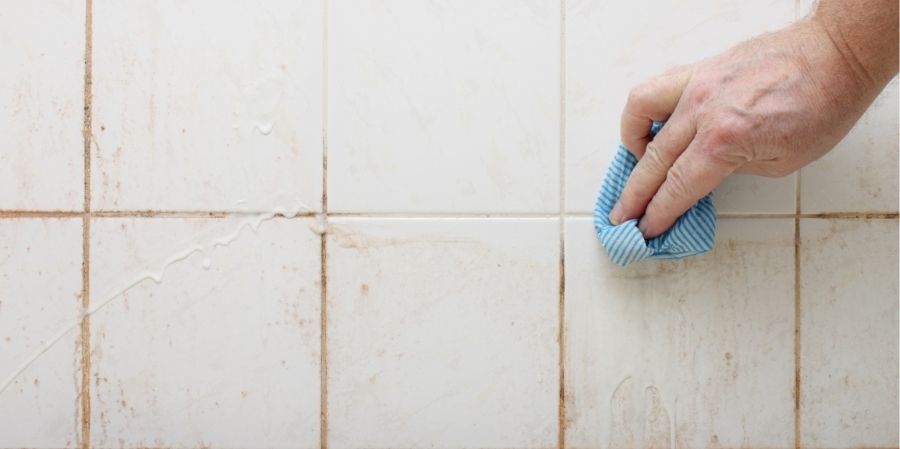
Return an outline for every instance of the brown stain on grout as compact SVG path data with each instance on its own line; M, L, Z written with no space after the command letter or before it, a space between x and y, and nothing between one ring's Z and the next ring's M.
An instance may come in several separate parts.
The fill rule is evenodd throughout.
M84 95L84 109L82 136L83 140L84 173L83 186L84 199L82 221L83 226L82 243L83 258L82 263L82 305L86 311L90 303L90 236L91 212L91 164L92 108L92 69L93 61L92 28L93 5L91 0L85 0ZM82 361L81 396L81 449L90 449L91 413L90 380L91 363L90 342L90 316L85 315L82 319L81 326Z
M321 201L322 213L326 221L325 231L320 237L320 431L320 449L328 449L328 390L327 305L328 269L327 244L328 232L327 220L328 214L328 197L327 193L328 179L328 96L329 61L328 56L329 47L328 43L329 29L329 0L322 0L322 19L323 23L322 34L322 164L322 194Z
M324 212L305 211L290 217L275 215L282 218L307 218L323 215L340 218L360 218L441 219L481 218L488 219L529 219L552 218L590 218L594 214L574 212L562 214L554 213L468 213L464 212L444 213L418 212L414 213L388 212ZM247 211L157 210L97 210L88 212L92 218L224 218L254 214L266 214L272 211L254 210ZM724 219L791 219L795 218L808 219L884 219L897 220L900 216L897 212L828 212L824 213L793 214L789 213L727 213L717 214L717 218ZM77 218L87 213L82 211L40 210L0 210L0 219L11 218Z
M83 216L85 212L79 211L50 211L28 210L0 210L0 218L78 218Z
M794 229L794 249L793 253L794 263L794 363L794 443L795 449L801 449L801 429L800 425L801 413L801 307L801 282L800 271L801 267L800 252L801 238L800 234L801 206L801 169L797 173L795 180L795 206Z
M327 341L327 261L327 234L320 235L320 445L321 449L327 449L328 411L327 407L328 403L328 388Z
M224 218L237 215L256 214L267 213L262 211L243 212L231 211L170 211L148 210L129 210L127 211L96 211L91 214L95 217L112 218L130 218L134 217L141 218ZM313 213L308 213L304 212L297 215L307 217L314 215Z
M565 301L566 276L565 271L565 242L566 190L566 168L565 164L566 158L566 65L566 0L560 0L560 37L559 48L560 52L559 93L560 97L559 122L559 150L560 154L559 163L559 228L560 232L559 245L559 269L558 324L558 349L559 355L558 382L558 422L557 445L559 449L564 449L566 444L566 376Z

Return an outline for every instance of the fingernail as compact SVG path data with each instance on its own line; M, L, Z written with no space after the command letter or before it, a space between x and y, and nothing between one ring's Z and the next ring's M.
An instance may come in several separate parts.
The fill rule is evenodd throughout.
M640 220L638 224L638 228L641 233L644 237L646 239L648 238L649 228L649 227L644 219Z
M618 201L612 210L609 215L609 219L613 225L617 225L621 224L624 220L624 213L622 204Z

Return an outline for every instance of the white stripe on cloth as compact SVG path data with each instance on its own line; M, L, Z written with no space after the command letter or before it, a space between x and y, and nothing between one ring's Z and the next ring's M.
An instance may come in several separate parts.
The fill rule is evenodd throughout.
M622 267L644 259L678 259L707 252L714 246L716 227L716 212L711 200L711 194L703 198L676 221L670 229L661 235L648 241L644 239L637 226L639 220L633 219L618 225L612 225L608 216L622 192L627 180L637 163L636 159L626 147L620 145L600 190L594 211L594 225L599 238L612 261ZM655 122L650 134L655 135L662 125Z

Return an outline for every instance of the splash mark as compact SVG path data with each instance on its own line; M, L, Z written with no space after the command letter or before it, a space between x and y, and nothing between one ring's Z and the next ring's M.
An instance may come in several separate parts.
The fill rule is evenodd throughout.
M293 218L304 212L310 212L311 208L298 201L291 208L275 207L269 212L258 214L242 214L237 216L242 218L231 231L223 235L218 232L219 227L193 238L193 242L183 249L171 255L160 263L152 264L159 268L155 270L145 270L113 290L101 301L83 305L80 314L56 333L30 357L0 383L0 395L24 372L71 331L82 326L82 322L105 307L131 289L144 282L150 280L159 285L163 281L166 270L171 266L185 260L196 253L206 254L219 247L226 247L238 239L243 231L248 228L255 234L263 223L276 217ZM320 215L314 223L310 225L310 231L322 236L325 232L324 216Z
M258 122L254 124L254 127L260 134L264 135L268 135L272 132L274 125L273 123L260 123Z

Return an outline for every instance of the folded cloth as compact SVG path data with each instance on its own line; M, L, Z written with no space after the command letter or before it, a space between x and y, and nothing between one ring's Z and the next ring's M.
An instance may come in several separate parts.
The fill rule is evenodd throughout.
M643 259L678 259L707 252L714 246L716 223L716 212L711 200L711 193L703 198L680 217L668 231L648 241L644 239L638 228L638 219L632 219L618 225L612 225L608 216L621 194L629 177L637 162L637 158L621 143L600 190L594 211L594 223L597 234L612 261L621 266L626 266ZM656 122L651 129L651 135L655 136L663 124Z

